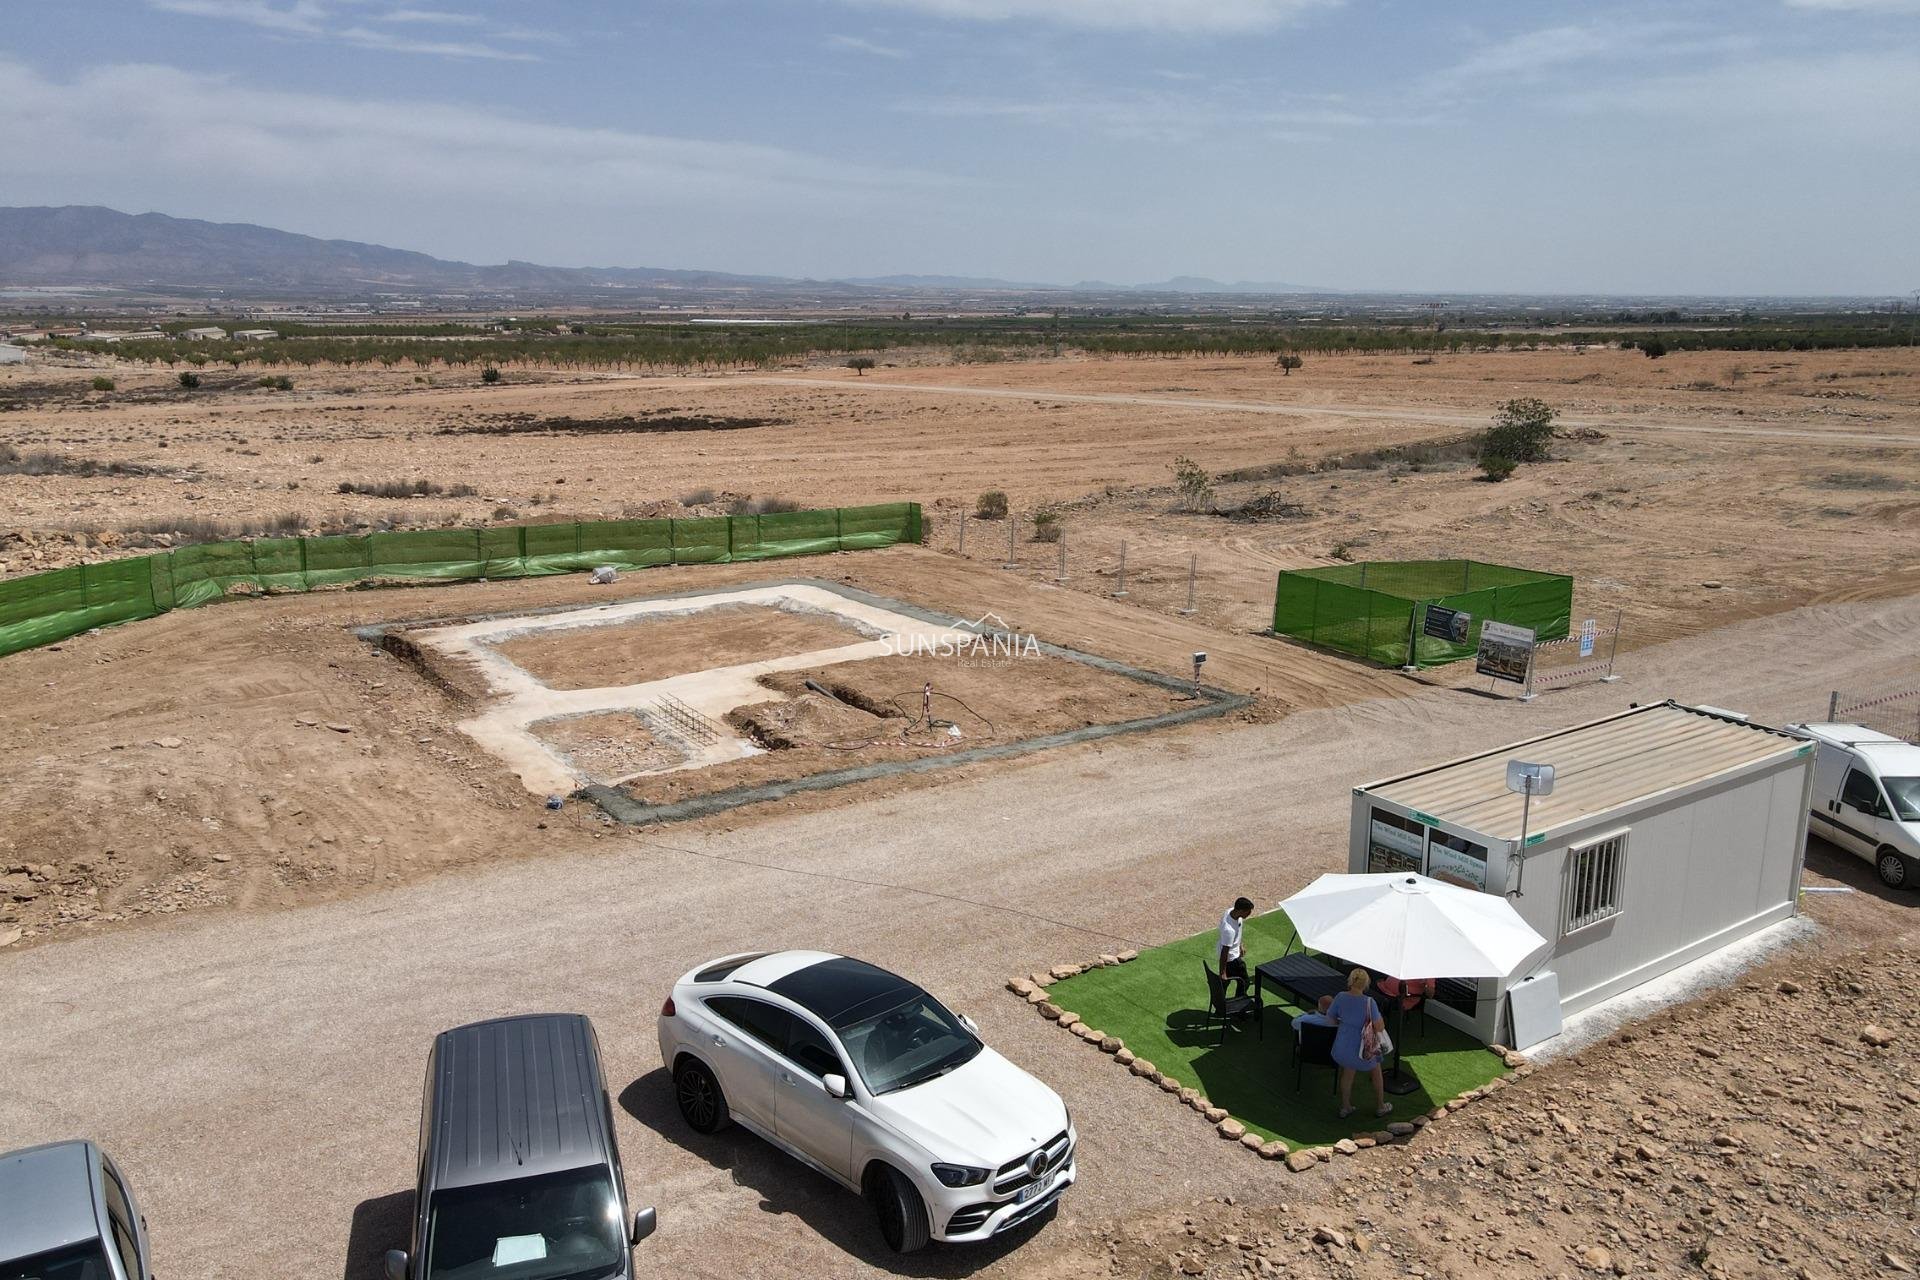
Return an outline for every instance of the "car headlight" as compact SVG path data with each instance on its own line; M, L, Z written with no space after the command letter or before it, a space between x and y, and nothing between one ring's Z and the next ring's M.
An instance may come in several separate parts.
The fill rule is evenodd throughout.
M935 1163L931 1167L934 1174L944 1186L955 1188L971 1186L984 1182L990 1175L991 1171L987 1169L941 1163Z

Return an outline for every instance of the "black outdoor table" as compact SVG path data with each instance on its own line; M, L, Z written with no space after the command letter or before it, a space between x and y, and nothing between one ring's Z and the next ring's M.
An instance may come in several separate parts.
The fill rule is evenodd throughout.
M1260 964L1254 971L1256 1000L1261 999L1266 985L1272 985L1294 997L1293 1002L1307 1012L1315 1009L1321 996L1337 996L1347 990L1347 972L1304 952L1294 952ZM1400 1068L1401 1044L1405 1012L1398 998L1386 996L1374 982L1367 993L1383 1011L1390 1000L1394 1012L1392 1065L1384 1080L1387 1092L1401 1096L1415 1091L1421 1086Z

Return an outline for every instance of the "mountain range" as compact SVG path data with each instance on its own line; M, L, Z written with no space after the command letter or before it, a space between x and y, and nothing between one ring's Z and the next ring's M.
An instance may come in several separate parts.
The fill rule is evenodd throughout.
M1223 282L1188 275L1153 284L1119 285L1093 281L1067 286L962 276L900 275L825 281L653 267L554 267L519 261L481 266L369 243L324 239L256 225L177 218L158 213L128 214L100 206L0 207L0 285L33 287L84 286L167 292L289 293L364 296L390 292L560 298L639 290L796 294L970 290L1262 294L1322 292L1298 285Z

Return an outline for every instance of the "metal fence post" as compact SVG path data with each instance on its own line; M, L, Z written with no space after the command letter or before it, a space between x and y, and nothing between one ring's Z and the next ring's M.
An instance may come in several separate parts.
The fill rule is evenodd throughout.
M1064 582L1068 580L1067 559L1067 544L1066 531L1061 527L1058 531L1058 564L1057 581Z
M1110 594L1115 598L1123 598L1127 596L1125 581L1126 563L1126 543L1123 539L1120 545L1119 562L1116 578L1116 589Z
M1186 607L1178 611L1185 616L1191 616L1197 612L1196 595L1197 554L1192 554L1190 558L1188 590Z
M1539 646L1537 642L1530 648L1525 681L1523 691L1518 700L1524 704L1535 699L1534 685L1535 669L1539 650Z
M1008 545L1006 562L1002 567L1010 571L1018 568L1015 543L1017 528L1017 520L1010 510L1007 517L1008 523Z
M1829 709L1827 719L1829 723L1837 721L1837 713L1839 694L1839 690L1835 690L1830 693Z
M1616 610L1616 621L1610 641L1609 655L1606 674L1601 678L1601 682L1610 683L1618 679L1614 672L1614 666L1623 615L1623 610Z
M1417 672L1417 637L1422 608L1421 602L1415 601L1411 610L1406 660L1401 669L1403 673L1410 674ZM1369 646L1370 648L1372 614L1369 611Z
M963 510L959 515L958 534L958 554L964 557L965 551L966 525L966 514Z

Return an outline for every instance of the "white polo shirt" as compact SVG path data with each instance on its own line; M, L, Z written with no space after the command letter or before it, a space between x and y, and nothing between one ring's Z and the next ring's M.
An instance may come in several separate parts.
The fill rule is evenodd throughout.
M1234 915L1232 908L1223 914L1219 928L1218 947L1226 952L1227 961L1240 960L1242 953L1242 943L1243 921Z

